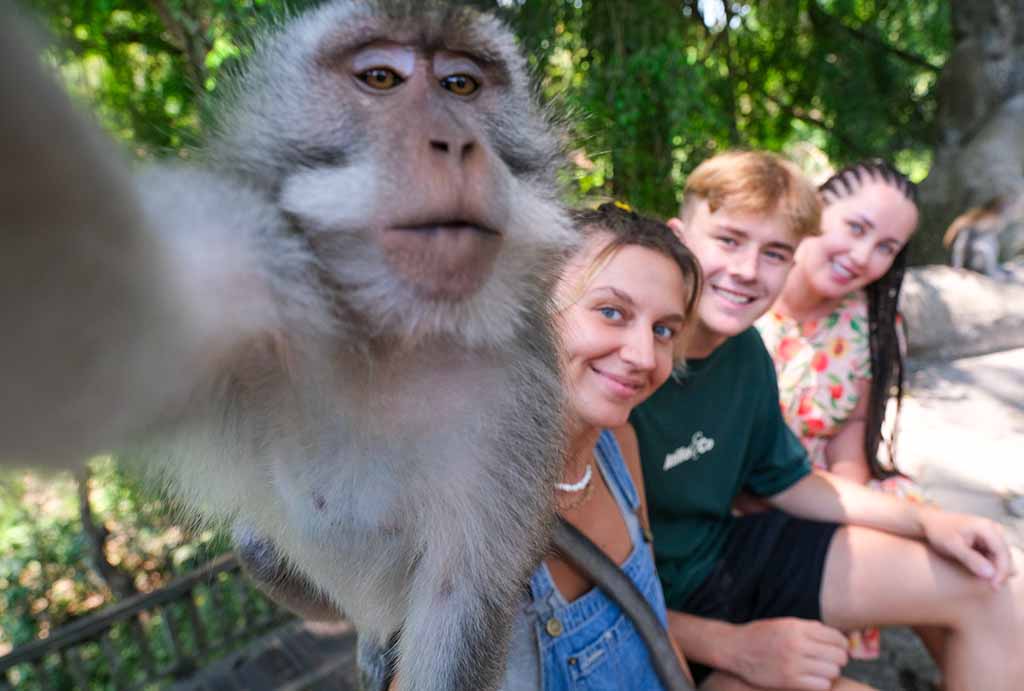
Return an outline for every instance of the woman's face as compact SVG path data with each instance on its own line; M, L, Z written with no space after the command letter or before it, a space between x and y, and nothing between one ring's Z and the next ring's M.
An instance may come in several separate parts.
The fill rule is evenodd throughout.
M618 426L625 423L632 408L644 400L667 379L672 369L676 342L685 323L686 286L680 268L673 260L655 251L639 246L623 246L595 266L594 262L608 242L607 235L594 238L569 262L556 290L557 304L565 306L559 314L565 376L571 409L577 419L588 425L601 428Z
M882 277L892 265L896 256L909 240L917 224L918 216L917 207L896 188L883 181L867 179L851 194L835 199L822 210L822 235L805 239L796 250L796 266L816 293L827 298L840 298L853 291L861 289Z

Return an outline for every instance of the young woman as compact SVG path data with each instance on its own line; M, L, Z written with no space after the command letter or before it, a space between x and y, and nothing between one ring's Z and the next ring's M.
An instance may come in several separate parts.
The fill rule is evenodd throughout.
M596 210L575 212L574 217L584 236L584 242L566 264L554 294L567 397L567 452L562 481L552 488L560 515L594 542L629 576L652 605L663 625L667 625L665 604L653 560L636 438L626 424L630 411L666 381L684 351L700 289L700 271L695 259L664 224L634 213L624 205L604 204ZM646 648L630 619L598 588L560 556L549 555L532 576L515 623L503 691L561 691L571 689L661 689ZM363 652L362 667L372 666Z
M887 405L894 394L897 414L902 394L903 364L897 321L897 303L906 265L907 245L917 225L916 186L885 161L860 162L837 172L818 189L823 206L821 235L804 239L796 251L795 262L779 298L757 326L776 367L783 413L789 426L804 444L814 465L822 469L920 502L918 488L895 470L893 435L885 439L884 462L880 458ZM851 656L871 659L878 656L878 631L870 630L851 634Z

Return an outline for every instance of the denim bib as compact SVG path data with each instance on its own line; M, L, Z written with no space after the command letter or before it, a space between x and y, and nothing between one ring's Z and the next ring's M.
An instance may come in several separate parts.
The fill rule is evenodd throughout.
M546 564L542 563L530 579L532 602L527 609L536 635L544 691L620 691L624 689L642 691L663 689L651 664L648 649L630 619L599 588L594 588L569 604L557 590ZM633 543L633 549L621 568L650 602L662 624L667 627L666 609L649 544L644 536L638 513L639 499L614 437L605 430L599 438L596 454L600 468L622 512Z

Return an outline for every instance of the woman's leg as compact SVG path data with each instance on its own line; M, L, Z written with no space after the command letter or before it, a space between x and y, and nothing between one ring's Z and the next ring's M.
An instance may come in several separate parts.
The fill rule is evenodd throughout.
M1011 691L1018 688L1024 673L1024 586L1020 574L1015 575L999 590L970 574L962 567L938 555L924 543L865 528L845 527L837 531L829 550L824 570L821 597L823 619L826 624L843 629L874 625L921 625L945 628L949 632L944 646L943 669L947 691L963 691L981 689L988 691Z

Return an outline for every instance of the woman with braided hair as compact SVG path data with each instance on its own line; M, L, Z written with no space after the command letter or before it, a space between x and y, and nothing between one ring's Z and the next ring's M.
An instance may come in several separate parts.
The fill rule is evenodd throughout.
M756 324L777 368L781 407L788 425L801 440L816 467L918 502L922 498L916 486L896 470L894 451L895 425L883 444L883 427L890 398L895 397L897 417L903 387L903 359L900 345L897 305L906 264L907 244L917 226L916 186L885 161L866 161L849 166L832 175L819 189L823 210L820 236L804 239L795 256L795 263L778 300ZM864 630L851 635L851 656L870 659L878 656L878 630Z

